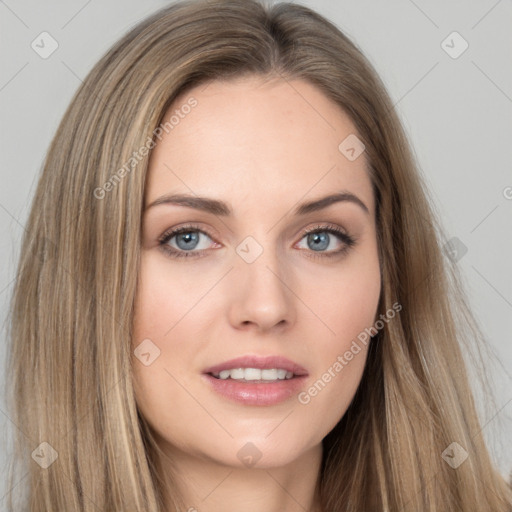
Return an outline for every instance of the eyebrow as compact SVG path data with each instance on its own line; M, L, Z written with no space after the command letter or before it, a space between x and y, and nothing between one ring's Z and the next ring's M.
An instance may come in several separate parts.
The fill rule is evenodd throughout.
M159 205L168 204L188 207L216 215L223 216L228 216L232 214L230 207L225 202L209 198L184 194L170 194L159 197L146 207L145 211L151 208ZM302 203L293 210L293 215L304 215L324 209L333 204L340 202L350 202L359 206L367 214L369 214L369 210L362 200L355 195L348 191L341 191L341 192L303 203Z

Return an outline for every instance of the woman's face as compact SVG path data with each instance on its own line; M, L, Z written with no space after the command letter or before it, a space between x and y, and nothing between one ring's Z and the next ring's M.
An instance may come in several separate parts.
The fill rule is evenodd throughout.
M345 413L360 382L368 350L361 333L374 324L381 287L372 190L354 125L342 110L308 82L302 80L263 82L261 78L253 77L199 86L178 98L164 119L171 122L152 152L146 190L140 275L134 323L133 361L136 398L140 410L168 454L192 456L232 466L276 467L287 464L315 449ZM338 194L342 200L321 200Z

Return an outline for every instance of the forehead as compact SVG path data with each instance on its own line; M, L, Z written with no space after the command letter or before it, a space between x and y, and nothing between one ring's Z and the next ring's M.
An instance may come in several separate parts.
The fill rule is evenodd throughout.
M162 134L151 155L146 190L146 203L150 202L163 193L189 193L227 200L234 206L274 208L281 203L292 204L301 199L348 189L363 199L371 211L373 207L371 184L367 172L364 152L352 162L340 148L340 144L349 137L357 136L357 130L346 112L313 85L303 80L264 79L251 76L228 81L214 81L194 88L179 96L165 114L163 122L172 128Z

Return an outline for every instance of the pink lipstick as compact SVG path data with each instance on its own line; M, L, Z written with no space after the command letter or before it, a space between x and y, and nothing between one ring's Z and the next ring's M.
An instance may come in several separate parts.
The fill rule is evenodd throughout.
M259 356L249 355L226 361L208 368L203 372L203 376L214 391L228 399L247 405L258 405L263 406L274 405L282 402L299 392L303 385L308 373L303 367L282 356Z

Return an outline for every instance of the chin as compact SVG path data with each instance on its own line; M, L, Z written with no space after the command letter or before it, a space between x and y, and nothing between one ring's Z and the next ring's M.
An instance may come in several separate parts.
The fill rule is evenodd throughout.
M308 453L315 446L307 445L302 440L289 436L284 439L280 437L271 439L260 434L253 436L245 436L242 438L236 438L227 443L222 443L222 446L216 446L214 450L210 449L205 454L208 459L222 465L231 467L253 469L269 469L283 467L293 463L302 456ZM321 444L320 440L317 446Z

